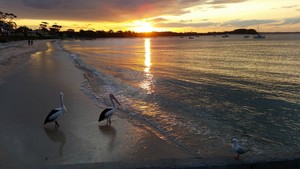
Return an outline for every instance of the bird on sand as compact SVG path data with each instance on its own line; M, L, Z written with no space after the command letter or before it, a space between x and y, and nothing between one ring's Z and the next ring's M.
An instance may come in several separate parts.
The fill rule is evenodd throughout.
M112 117L114 113L117 109L116 105L114 103L115 100L117 104L118 103L121 107L121 105L118 100L117 100L113 94L111 94L109 95L112 105L112 107L109 107L103 110L99 117L98 122L100 122L106 119L107 121L107 125L110 125L111 123L111 117Z
M235 159L238 160L239 160L240 154L243 154L249 151L250 150L240 146L237 139L233 139L232 142L233 142L232 147L234 151L236 154L236 155Z
M47 116L44 122L44 126L46 123L55 122L55 128L58 128L59 126L58 122L56 121L59 119L67 112L66 107L65 108L63 97L64 95L61 91L59 95L60 97L60 107L53 109Z

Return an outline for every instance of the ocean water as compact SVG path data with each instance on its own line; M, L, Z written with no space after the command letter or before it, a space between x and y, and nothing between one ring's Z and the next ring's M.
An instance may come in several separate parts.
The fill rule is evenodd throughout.
M69 52L76 64L84 70L89 80L82 85L82 89L95 103L110 105L108 94L113 93L119 100L123 106L116 115L129 119L135 124L148 129L167 141L202 157L225 157L231 155L231 140L235 138L239 139L241 144L251 150L249 154L254 158L261 159L287 156L291 157L300 152L300 34L277 35L269 34L266 39L260 40L250 38L246 39L237 35L226 38L210 36L200 36L193 39L174 37L152 38L112 38L83 41L78 40L62 42L62 47Z

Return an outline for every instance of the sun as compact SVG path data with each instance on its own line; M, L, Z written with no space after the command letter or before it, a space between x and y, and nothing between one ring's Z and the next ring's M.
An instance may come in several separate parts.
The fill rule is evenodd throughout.
M133 23L135 24L133 25L135 25L133 29L135 32L153 32L154 30L153 25L152 27L152 23L148 22L141 21L137 21Z

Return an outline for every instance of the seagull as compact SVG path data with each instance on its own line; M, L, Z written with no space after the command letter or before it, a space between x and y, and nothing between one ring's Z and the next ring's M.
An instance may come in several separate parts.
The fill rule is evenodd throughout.
M121 107L121 105L118 101L113 94L110 94L109 96L113 107L110 107L103 110L99 117L98 122L100 122L104 120L105 119L107 119L107 124L110 125L111 123L111 118L113 114L117 109L117 108L114 103L114 99Z
M239 159L240 154L243 154L249 151L249 149L246 149L240 146L237 139L233 139L233 145L232 146L235 153L237 154L235 158L236 160L240 160Z
M51 122L55 122L55 128L58 128L59 126L58 122L56 121L59 119L63 116L65 112L67 112L66 108L64 104L63 97L64 95L61 91L60 94L60 107L57 108L52 110L47 116L44 122L44 124Z

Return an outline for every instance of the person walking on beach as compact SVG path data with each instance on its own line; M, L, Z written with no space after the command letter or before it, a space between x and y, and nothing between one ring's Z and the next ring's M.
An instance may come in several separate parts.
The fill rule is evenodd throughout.
M31 47L33 44L33 40L31 40L30 43Z
M30 46L31 42L29 38L28 41L28 46Z

